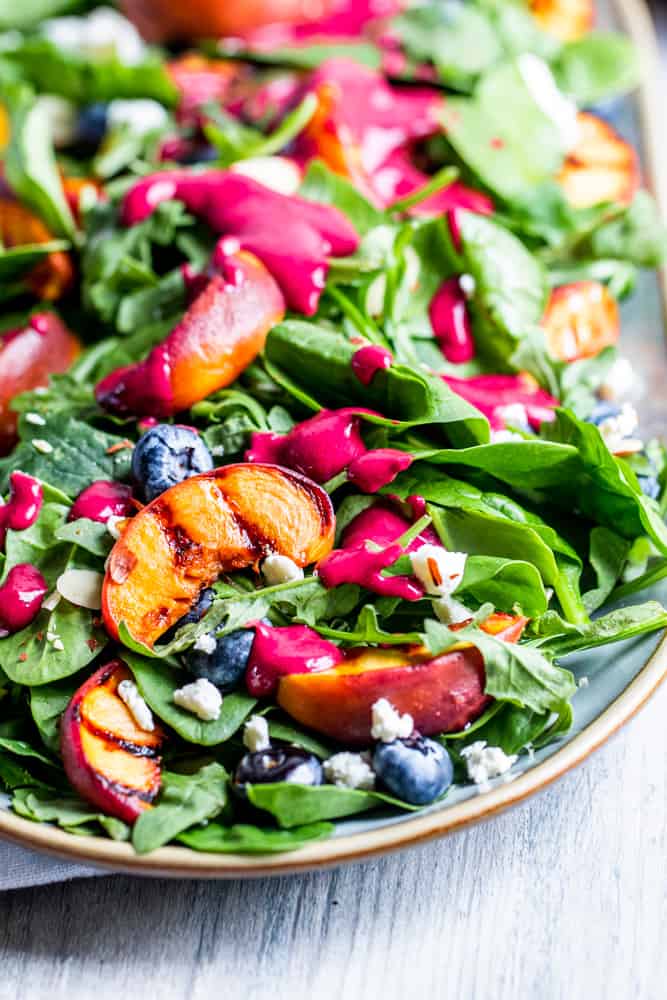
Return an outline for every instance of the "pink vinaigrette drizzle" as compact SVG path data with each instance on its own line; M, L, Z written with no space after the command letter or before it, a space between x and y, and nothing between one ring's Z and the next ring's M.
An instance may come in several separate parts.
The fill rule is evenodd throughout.
M5 581L0 588L0 639L21 630L31 623L38 613L48 589L45 579L37 568L27 563L15 565L9 572Z
M451 277L442 283L431 301L429 308L429 315L433 332L446 359L453 363L462 363L472 360L475 355L475 346L466 298L461 288L459 277Z
M127 517L134 513L134 507L132 503L132 488L128 485L113 481L98 480L94 482L80 493L71 508L68 520L72 521L81 518L86 518L101 523L105 523L113 516Z
M344 659L344 654L335 644L321 637L318 633L306 626L271 627L260 622L255 625L255 636L246 673L246 683L249 693L257 697L267 696L274 691L281 677L290 674L320 671L332 668Z
M43 503L43 491L41 483L36 479L20 471L15 471L10 474L10 496L8 502L0 507L0 547L4 546L7 530L20 531L27 529L36 521Z
M389 350L378 345L368 344L356 350L351 360L352 370L357 378L363 385L368 386L372 381L377 371L390 369L394 357Z

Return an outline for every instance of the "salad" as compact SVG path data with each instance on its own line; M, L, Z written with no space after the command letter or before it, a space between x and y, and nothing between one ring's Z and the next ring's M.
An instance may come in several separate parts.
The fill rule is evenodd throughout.
M666 238L633 148L608 124L606 110L638 82L638 60L625 38L595 31L590 0L437 2L408 5L397 0L342 1L321 21L268 27L187 48L151 48L115 9L49 0L0 24L1 193L0 505L0 787L15 814L78 834L128 840L140 854L174 841L197 851L274 852L332 835L337 819L373 810L414 810L442 801L453 784L479 787L511 779L518 758L561 739L571 725L578 687L564 656L667 627L667 612L656 601L626 600L667 573L666 464L663 445L643 437L635 407L637 375L619 349L619 302L632 293L638 271L662 262Z

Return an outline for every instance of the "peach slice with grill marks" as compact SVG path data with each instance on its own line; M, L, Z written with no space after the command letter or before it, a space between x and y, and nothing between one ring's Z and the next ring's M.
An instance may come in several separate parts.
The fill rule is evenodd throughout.
M85 799L97 808L128 823L133 823L143 811L149 807L158 794L161 778L161 764L160 751L166 736L156 722L151 732L140 728L117 692L120 681L132 679L130 672L121 660L113 660L96 671L74 694L61 720L61 749L65 771L72 786Z
M620 336L620 323L618 307L616 301L603 284L595 281L580 281L555 288L551 293L541 324L544 331L548 348L552 356L567 362L596 356L605 348L616 344Z
M624 204L630 203L641 183L641 177L637 153L610 125L596 115L581 111L577 116L578 134L576 145L569 151L557 178L569 203L576 208L586 208L606 201Z
M367 648L350 654L342 663L330 669L318 672L291 674L280 678L277 695L277 702L291 717L303 725L345 744L368 744L371 740L371 712L373 704L380 698L387 698L398 711L412 716L416 730L425 735L458 731L478 717L492 700L484 692L485 680L483 657L475 647L462 643L435 658L422 647L385 649ZM517 642L527 622L526 618L494 613L483 625L484 630L508 642Z
M288 556L301 568L318 561L332 549L335 519L330 499L322 488L304 476L279 466L249 463L231 465L189 478L166 491L140 511L128 524L108 558L101 605L108 632L116 638L122 620L136 639L150 646L192 607L203 588L211 585L219 575L257 565L262 558L273 552Z

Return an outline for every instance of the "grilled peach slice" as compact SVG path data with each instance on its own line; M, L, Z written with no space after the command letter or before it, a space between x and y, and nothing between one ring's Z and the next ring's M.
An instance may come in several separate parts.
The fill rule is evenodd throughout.
M544 30L563 41L571 41L581 37L592 28L595 13L594 0L530 0L530 5L534 16Z
M135 638L150 646L191 608L202 590L216 580L219 575L255 565L267 554L274 552L288 556L302 568L318 560L332 549L334 533L334 513L327 493L306 477L278 466L257 464L234 464L190 478L174 486L146 506L129 523L108 558L102 598L103 619L110 634L117 638L119 625L123 620Z
M603 284L593 281L581 281L558 287L552 291L541 324L544 331L549 351L555 358L567 362L595 356L606 347L614 345L620 337L620 321L617 303Z
M578 127L578 138L575 146L567 155L557 178L569 203L576 208L586 208L606 201L624 204L629 203L640 186L641 178L637 153L611 126L597 116L587 112L580 112L577 117Z
M54 238L45 225L38 217L12 197L4 195L0 197L0 239L6 248L52 242ZM30 291L41 301L54 301L60 298L72 285L74 278L74 269L70 255L62 250L50 253L33 268L25 280Z
M459 730L479 716L492 700L484 693L485 679L483 659L479 651L468 644L461 645L435 658L419 647L408 649L363 649L334 668L319 672L292 674L280 678L277 695L278 704L293 718L305 726L346 744L368 744L371 739L371 708L378 699L385 697L402 713L410 713L418 731L426 735ZM525 618L494 614L483 625L484 630L509 642L517 642L527 622Z
M166 736L156 723L151 733L140 728L117 692L119 682L131 679L131 675L122 660L114 660L96 671L74 694L61 720L61 749L65 771L71 784L82 797L104 812L130 823L134 822L156 797L160 787L161 773L160 750Z
M114 414L123 415L167 417L186 409L215 391L233 382L262 350L268 330L283 318L285 306L281 291L265 267L251 254L242 251L225 260L225 274L211 278L167 338L152 350L146 359L136 364L115 370L96 386L96 397L101 406Z
M11 400L20 393L46 384L51 373L65 372L79 353L80 343L54 313L33 314L25 326L0 333L0 454L5 453L15 442L17 416L11 409Z

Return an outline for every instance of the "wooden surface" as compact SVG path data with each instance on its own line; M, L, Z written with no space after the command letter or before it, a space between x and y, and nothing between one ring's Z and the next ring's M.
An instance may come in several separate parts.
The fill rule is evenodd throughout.
M0 1000L99 1000L146 997L166 999L223 997L227 1000L455 998L459 1000L594 1000L620 997L662 1000L667 990L667 774L666 751L667 686L662 688L641 714L597 754L554 786L508 814L444 840L374 862L300 877L228 883L171 882L105 877L0 895ZM658 340L641 351L642 368L658 374L650 421L664 428L664 365Z

